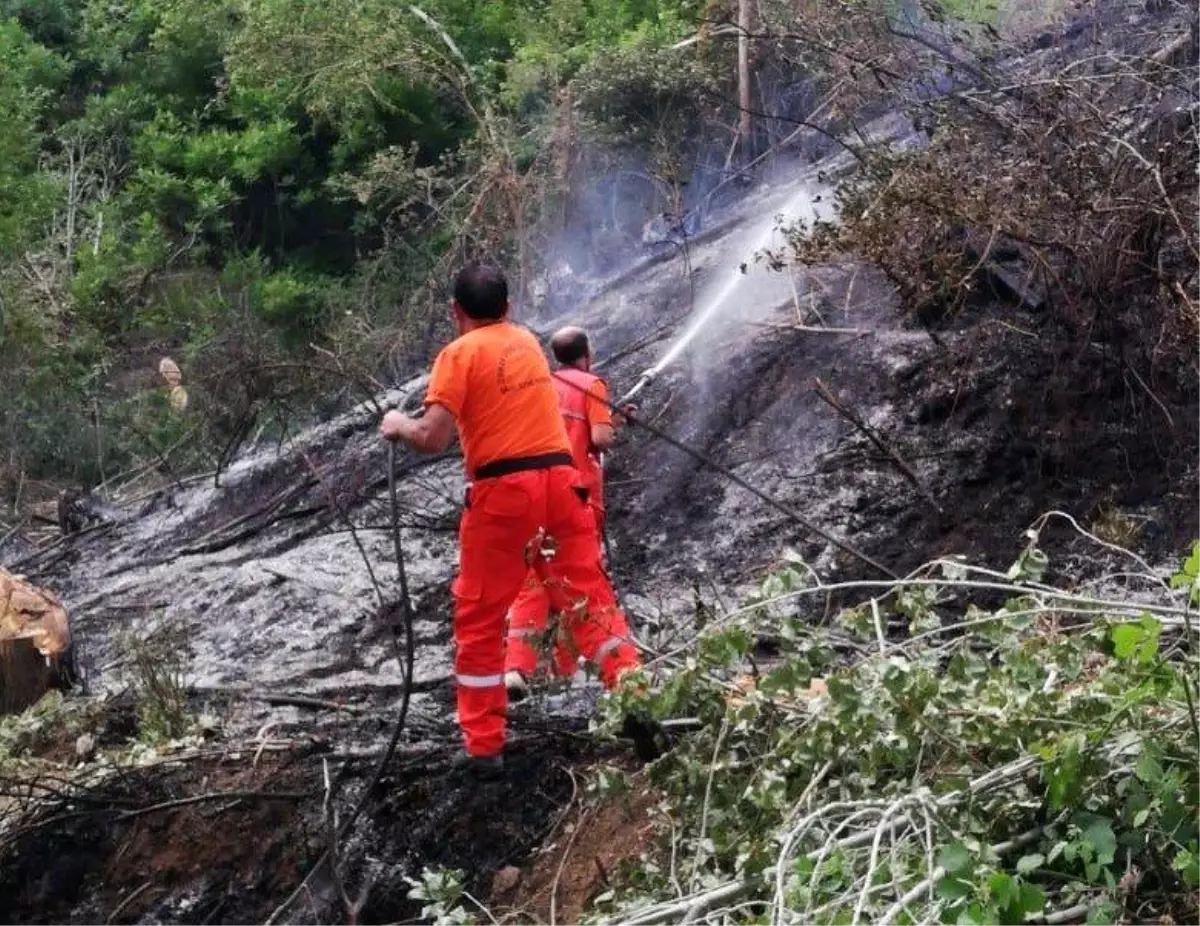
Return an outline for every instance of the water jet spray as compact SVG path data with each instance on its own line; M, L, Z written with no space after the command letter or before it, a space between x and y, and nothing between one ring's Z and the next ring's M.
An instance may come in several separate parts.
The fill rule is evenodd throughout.
M672 437L649 422L634 417L629 423L644 429L657 438L682 451L783 514L808 532L822 539L891 579L898 578L891 570L854 546L812 523L790 507L741 477L709 456ZM757 238L745 261L697 315L681 336L653 366L642 373L632 388L615 403L608 403L613 412L619 412L662 372L665 367L674 361L736 290L745 274L745 267L753 260L756 253L767 247L776 231L774 215L771 222ZM816 200L805 185L784 203L778 214L783 221L796 217L800 207L806 203L815 209Z
M752 245L730 277L696 315L683 333L659 360L649 369L642 373L635 385L618 403L623 406L629 402L652 381L671 363L679 357L690 343L721 308L734 294L747 274L745 268L754 261L755 255L766 248L777 231L776 216L781 223L797 218L800 210L806 204L815 208L813 193L807 185L802 183L801 188L788 199L757 236Z

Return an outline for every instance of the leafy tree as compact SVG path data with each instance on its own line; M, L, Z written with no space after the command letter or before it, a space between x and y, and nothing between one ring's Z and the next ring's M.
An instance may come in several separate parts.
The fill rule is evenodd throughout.
M63 74L63 62L59 57L31 39L17 21L0 22L0 60L5 61L0 76L0 120L6 129L0 135L0 232L0 258L11 259L40 232L55 193L54 180L37 171L37 157L44 140L40 118Z
M529 246L560 193L559 153L580 140L562 129L560 89L577 81L595 119L581 128L606 144L677 146L697 115L695 60L660 50L690 30L701 4L652 0L602 3L585 0L428 0L422 3L189 0L0 0L0 50L8 66L0 78L0 112L8 129L0 144L0 284L4 298L11 443L17 462L41 473L84 470L55 462L53 434L77 435L90 477L161 442L147 383L127 367L142 363L150 346L168 346L199 374L303 356L313 344L338 344L371 365L398 354L384 348L383 330L402 319L404 356L419 357L441 317L437 281L469 253L513 262L518 286L526 286L537 261ZM210 416L193 448L212 453L233 434L262 399L206 394L203 381L194 392L193 412ZM649 99L658 134L630 122L632 108ZM277 390L304 406L313 383ZM226 414L215 406L225 400L248 408Z

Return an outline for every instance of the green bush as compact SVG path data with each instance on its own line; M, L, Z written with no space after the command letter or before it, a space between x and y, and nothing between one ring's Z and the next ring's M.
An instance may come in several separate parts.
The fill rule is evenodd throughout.
M1155 576L1144 577L1158 592L1153 601L1099 599L1043 585L1046 563L1035 536L1007 575L946 560L888 588L862 589L870 598L827 629L806 622L800 604L825 599L829 592L809 570L790 568L768 580L759 599L724 617L676 655L650 706L659 716L692 716L703 724L651 767L650 779L665 796L662 808L672 825L663 845L605 897L598 912L634 922L667 922L686 912L724 922L863 922L1024 923L1029 916L1111 923L1167 917L1189 923L1197 917L1200 764L1192 607L1200 565L1199 543L1169 589ZM755 638L773 640L778 656L750 660ZM999 591L1008 598L1001 606L965 603ZM610 702L613 724L627 707L628 693ZM860 583L837 585L843 595Z
M615 144L628 145L645 150L657 147L674 150L695 139L703 132L712 107L705 104L706 96L718 89L719 81L695 56L664 48L651 33L633 35L627 43L603 51L581 69L574 83L580 106L599 136Z
M310 345L336 346L357 377L382 374L384 365L423 363L441 330L444 298L437 287L465 257L483 253L518 266L520 280L532 275L530 236L547 167L543 132L561 86L584 68L594 84L650 54L662 71L595 95L596 111L623 132L639 92L668 108L691 105L691 86L671 68L677 56L651 51L688 30L701 5L695 2L554 0L542 5L443 0L413 8L380 2L314 5L296 0L253 0L234 9L222 0L90 0L75 7L0 0L0 41L0 112L8 129L0 143L0 291L4 296L0 356L7 407L0 413L14 464L42 475L90 481L130 465L153 460L195 427L185 449L193 463L213 458L251 422L302 420L316 397L332 388L305 368ZM182 416L166 412L152 368L164 352L183 363L192 403ZM693 107L647 135L667 146L699 110ZM618 58L596 64L614 48Z
M319 340L328 320L326 285L319 279L306 278L294 272L279 272L263 278L257 286L256 299L257 309L267 324L279 332L283 347L291 349L302 349L310 342Z
M173 625L164 625L153 633L144 635L128 634L123 641L129 664L128 675L137 704L140 739L148 745L159 745L181 737L187 732L193 721L188 703L186 673L190 658L186 629Z

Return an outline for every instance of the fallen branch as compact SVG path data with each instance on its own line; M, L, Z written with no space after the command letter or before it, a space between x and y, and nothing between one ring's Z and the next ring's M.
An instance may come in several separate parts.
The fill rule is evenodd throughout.
M115 907L109 915L106 922L110 924L114 923L119 916L136 900L154 886L154 881L147 881L129 894Z
M861 335L867 335L873 332L855 328L839 328L798 324L789 324L754 322L747 322L748 326L767 329L794 332L830 334Z
M225 533L258 518L270 514L302 494L320 481L320 474L306 479L298 485L288 487L264 505L217 528L204 535L193 544L180 550L180 555L194 555L218 552L253 536L285 517L287 513L270 518L263 522L230 535ZM313 511L323 510L323 506L318 506Z
M853 425L889 458L918 491L933 507L940 514L943 510L929 491L925 488L916 474L898 453L890 445L886 443L854 412L836 398L819 378L813 378L814 390L818 396Z
M1092 905L1088 903L1081 903L1071 907L1049 913L1042 916L1034 918L1028 922L1047 924L1051 926L1068 923L1086 916Z
M7 530L3 537L0 537L0 550L15 535L20 532L21 525L19 522Z
M326 830L327 842L328 864L331 878L346 915L348 923L354 926L369 894L369 885L355 902L350 899L339 866L338 822L336 809L332 806L333 784L329 771L328 759L322 761L324 789L324 796L322 804L322 812Z
M785 852L778 861L775 868L758 877L733 882L665 904L653 905L633 914L624 914L619 921L634 926L641 926L684 919L690 921L700 914L717 906L740 898L767 885L768 880L777 877L777 871L789 861ZM806 858L817 860L835 851L842 852L872 844L881 830L901 820L904 801L879 802L859 801L825 805L801 821L792 832L802 834L815 818L840 808L886 811L876 826L831 842L819 849L804 854ZM1001 785L1017 783L1041 763L1036 757L1029 756L1015 761L972 780L964 789L952 792L930 802L927 790L912 795L911 800L929 803L930 807L945 810L989 792ZM896 915L894 911L913 901L945 872L935 868L930 876L904 895L884 917L883 922ZM993 847L1004 851L1010 851L1035 839L1038 833L1027 833Z
M112 822L123 822L162 812L213 801L232 801L227 810L242 800L279 801L303 801L313 797L315 792L278 792L236 790L206 793L158 803L144 807L118 811L112 806L99 806L100 800L94 801L98 806L92 809L76 810L53 815L42 819L37 819L6 833L4 843L0 843L0 849L5 851L16 843L22 837L59 824L96 816L109 816ZM76 803L81 799L73 797L69 802Z
M931 870L928 876L914 886L894 903L884 914L879 921L880 926L887 926L904 911L907 906L917 900L922 894L930 891L947 873L945 867L937 866ZM1044 831L1046 827L1037 827L1012 839L991 846L991 852L998 856L1002 856L1035 841Z
M227 791L223 792L212 792L164 802L137 809L122 812L114 819L121 821L132 819L151 814L211 801L226 800L236 801L245 800L259 800L302 801L314 797L314 792Z
M669 904L648 908L642 913L623 917L619 920L605 920L604 922L619 922L632 926L649 926L653 924L676 921L692 921L700 914L721 904L739 899L754 889L757 883L748 880L728 883L701 893L688 896Z
M40 547L28 555L6 567L10 572L16 572L32 565L44 555L49 552L64 545L72 539L76 540L90 534L110 530L115 526L116 522L107 521L86 527L79 531L69 535L62 535L53 541Z
M252 698L273 706L292 706L341 711L353 714L364 714L364 709L356 705L345 704L340 702L302 695L272 694L257 694Z

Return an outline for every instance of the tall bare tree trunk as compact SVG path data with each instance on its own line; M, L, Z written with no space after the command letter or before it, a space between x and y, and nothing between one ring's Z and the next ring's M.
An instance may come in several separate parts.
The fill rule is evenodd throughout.
M740 156L743 161L750 156L751 125L751 87L749 57L750 32L753 0L738 0L738 28L739 32L737 53L739 109L738 142Z

